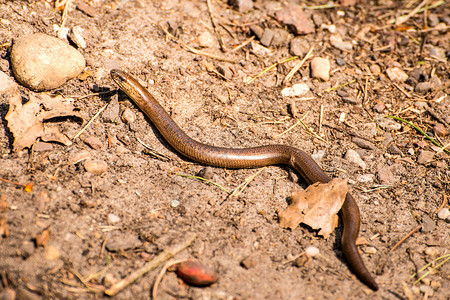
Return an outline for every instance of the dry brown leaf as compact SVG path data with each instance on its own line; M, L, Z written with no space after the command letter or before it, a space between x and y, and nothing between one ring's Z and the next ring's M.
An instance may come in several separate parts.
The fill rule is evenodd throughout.
M49 241L50 235L49 229L47 228L40 233L36 235L35 239L36 245L36 247L40 247L41 246L45 247L48 241Z
M0 217L0 236L7 237L9 236L9 231L7 222L5 217L1 216Z
M60 96L52 97L45 93L35 93L29 92L29 102L22 104L20 93L10 98L10 108L5 118L8 122L8 126L14 137L14 151L19 151L27 147L31 147L37 138L41 137L43 141L53 141L61 143L65 145L71 145L70 139L60 132L59 128L52 124L44 124L45 121L58 117L66 117L70 116L79 118L83 120L82 116L78 113L74 111L73 99Z
M293 229L301 223L305 224L314 229L321 229L318 234L327 238L338 224L338 218L337 214L341 208L345 199L348 189L346 181L342 179L334 179L327 183L316 183L309 186L305 191L295 192L292 195L292 202L287 209L279 213L280 226Z

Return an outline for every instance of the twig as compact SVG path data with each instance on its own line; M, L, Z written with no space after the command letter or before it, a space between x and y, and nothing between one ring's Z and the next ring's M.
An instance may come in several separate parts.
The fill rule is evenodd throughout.
M217 26L215 20L214 21L211 5L211 0L207 0L207 5L210 18L213 28L215 34L218 40L219 44L220 47L223 52L226 52L226 49L223 42L222 38L219 34L217 30Z
M407 97L410 98L412 98L412 95L409 93L403 88L397 84L398 83L393 82L393 85Z
M245 181L235 188L231 194L227 198L235 197L239 196L253 179L265 169L265 167L263 167L255 173L249 177L245 179ZM222 205L226 200L226 199L221 203Z
M284 77L283 83L286 83L290 81L294 75L300 68L305 62L308 58L309 59L314 49L314 46L312 46L303 59L289 72L285 78Z
M172 266L188 260L189 259L183 259L179 260L175 260L167 262L163 267L155 280L152 291L152 300L156 300L157 298L157 294L160 282L161 282L168 268Z
M96 113L82 129L71 139L74 140L82 134L87 128L106 108L109 104L110 103L107 103Z
M171 158L170 157L163 154L159 152L147 145L141 140L137 137L136 136L137 141L141 144L147 149L150 151L151 155L152 155L162 160L171 160Z
M307 131L315 137L324 142L328 142L326 140L313 131L310 127L305 124L302 120L298 119L298 120L307 130Z
M427 4L430 0L423 0L419 5L408 14L403 16L401 16L396 20L395 25L399 25L405 22L411 18L413 16L418 13L421 8Z
M435 145L440 148L442 149L440 150L447 152L445 153L450 153L450 150L446 149L438 142L430 136L417 126L415 125L411 122L395 116L384 116L387 118L392 118L392 119L400 121L407 124L412 127L417 131L423 135Z
M231 194L231 192L224 187L220 185L219 184L204 178L199 176L186 175L177 173L175 175L187 178L196 179L204 181L214 185L218 187L224 191L228 194Z
M339 86L334 87L330 88L324 90L324 92L328 92L341 88L357 81L356 80L355 78L354 80L352 80Z
M193 243L197 236L196 234L189 234L188 238L184 242L173 247L165 250L150 261L148 262L142 267L136 270L126 277L106 290L105 289L105 294L112 296L116 295L119 292L139 278L148 272L152 270L162 263L188 247Z
M253 36L251 37L242 43L231 50L230 52L236 52L247 45L255 39L255 36Z
M398 242L395 244L389 252L390 253L391 253L397 249L404 241L416 232L420 230L422 227L422 225L420 224L412 230Z
M439 212L442 209L447 205L447 196L445 192L443 194L443 199L442 204L433 212L435 213Z
M254 77L247 81L246 83L249 84L259 77L263 75L269 71L274 68L278 65L284 63L298 58L298 56L292 56L294 57L287 58L273 64L272 65L265 69Z

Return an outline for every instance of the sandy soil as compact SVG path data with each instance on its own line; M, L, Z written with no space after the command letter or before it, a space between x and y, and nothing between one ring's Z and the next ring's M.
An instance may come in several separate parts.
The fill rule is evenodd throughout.
M435 134L434 127L439 124L450 130L449 70L450 10L445 4L414 14L400 26L391 26L388 20L410 13L422 1L363 1L344 7L305 9L306 14L314 21L315 33L299 36L306 50L314 46L313 54L331 61L331 78L325 82L311 78L309 59L289 83L283 84L283 79L299 60L282 63L247 85L247 80L271 65L291 56L288 44L295 36L274 17L282 2L257 0L249 12L238 12L223 0L211 2L211 9L226 51L221 50L213 28L206 1L74 1L76 8L69 10L66 26L82 26L88 46L80 50L93 74L84 80L74 79L52 92L76 98L76 107L88 121L109 101L109 106L70 147L54 143L49 151L12 151L13 138L7 127L8 95L0 97L0 177L21 184L34 183L33 191L25 192L22 186L0 181L0 203L5 203L0 215L10 232L0 237L0 299L21 299L108 298L102 290L133 272L162 251L183 242L190 233L197 233L197 240L174 258L196 258L215 269L219 276L218 282L206 288L189 287L169 271L162 281L157 294L162 299L363 299L450 299L450 265L448 261L450 236L449 223L436 217L450 184L449 155L441 151L430 161L420 161L421 151L437 151L435 146L410 126L382 117L394 115L413 122L429 134ZM230 197L219 187L177 174L196 176L203 170L211 180L231 191L259 170L208 168L180 157L164 141L140 111L121 93L117 93L108 71L114 68L125 69L144 83L188 135L202 142L218 146L247 147L265 144L288 144L310 153L325 152L320 164L330 176L348 179L361 211L361 236L366 241L360 246L364 261L380 285L380 291L373 292L355 278L345 262L340 246L341 226L326 240L304 225L292 231L279 227L278 212L287 206L291 192L307 187L301 177L287 167L271 166L259 173L238 197ZM13 77L9 62L10 45L13 39L35 32L44 32L54 36L53 24L61 25L61 13L53 8L53 1L19 1L0 1L0 70ZM289 32L288 38L263 55L256 55L249 45L233 52L233 48L252 38L250 24ZM116 294L117 299L149 299L159 266ZM86 172L83 162L72 163L77 155L102 160L108 164L108 170L99 176ZM410 75L415 68L420 68L419 80L393 83L385 70L397 66ZM306 95L289 98L282 96L283 87L305 82L311 89ZM75 119L56 120L68 137L74 136L82 127ZM440 80L436 87L424 93L414 91L419 81L427 82L434 75ZM349 148L356 150L368 167L363 169L344 158ZM332 46L332 27L353 49L344 51ZM223 61L187 51L183 44L231 60ZM320 248L320 256L307 260L301 255L309 245ZM303 116L303 122L327 142L317 139L299 124L280 136ZM44 232L50 235L44 247L36 247L36 238ZM166 157L158 158L145 149L138 139ZM446 27L442 31L422 30L435 25L436 19ZM420 228L391 252L395 244L422 223ZM90 136L101 142L95 150L88 143ZM433 271L417 284L415 274L424 275L431 267ZM434 56L432 49L444 49L444 58ZM327 4L327 1L306 1L307 5ZM449 143L449 135L437 139L444 145ZM177 39L169 38L161 28L169 30ZM21 87L20 91L26 101L28 89ZM371 179L366 184L360 181L361 174ZM223 69L226 80L213 71ZM206 42L200 36L210 34Z

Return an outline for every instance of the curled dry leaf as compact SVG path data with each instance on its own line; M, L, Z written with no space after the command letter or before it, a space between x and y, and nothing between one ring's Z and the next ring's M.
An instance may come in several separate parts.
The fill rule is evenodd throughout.
M35 239L36 243L36 247L40 247L41 246L45 247L47 243L49 240L50 236L49 229L47 228L40 233L36 235Z
M2 216L0 216L0 236L4 237L8 237L9 236L9 232L8 225L6 221L6 218Z
M316 183L309 186L305 191L295 192L292 195L292 203L283 211L279 213L280 226L293 229L301 223L304 223L314 229L321 229L318 234L327 238L337 225L338 221L337 213L341 208L345 199L348 189L346 181L341 179L334 179L327 183Z
M180 263L177 267L177 274L182 280L188 284L195 286L207 286L212 284L218 280L218 276L216 272L210 267L199 262L195 260L189 260Z
M23 105L20 93L10 98L10 108L5 118L8 122L8 126L14 137L14 151L19 151L27 147L31 147L38 137L45 141L53 141L61 143L65 145L70 145L71 141L68 137L61 133L59 127L53 124L45 124L44 122L51 119L59 117L76 117L83 120L82 116L78 113L74 111L73 99L60 96L52 97L47 94L43 93L38 94L30 92L28 102Z

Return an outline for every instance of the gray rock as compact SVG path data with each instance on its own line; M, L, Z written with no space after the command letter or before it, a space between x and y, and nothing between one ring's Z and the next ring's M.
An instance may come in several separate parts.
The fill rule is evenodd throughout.
M439 219L446 220L450 218L450 210L447 208L442 208L442 209L438 211L437 215Z
M138 236L132 233L128 232L119 232L121 233L116 233L106 241L106 249L107 247L108 251L115 252L123 250L124 251L131 249L134 249L140 246L141 246L142 242L139 240Z
M114 214L108 214L108 222L111 224L115 224L121 221L121 218L118 216Z
M85 59L77 50L64 42L54 37L44 34L39 33L22 37L14 42L11 52L11 63L12 69L17 80L30 89L37 91L51 90L60 86L68 80L76 77L85 69Z
M415 90L418 93L424 94L432 90L433 86L434 85L430 82L420 82L416 85Z
M434 152L422 150L419 154L417 160L418 163L420 164L424 164L428 163L433 160L434 154L435 154Z
M312 59L311 64L311 77L320 79L324 81L328 81L330 77L330 71L331 67L330 63L328 59L319 57L316 57Z
M358 146L364 149L367 149L372 150L376 148L376 146L372 143L371 142L361 138L357 137L353 137L352 140L352 142L356 144Z
M250 26L250 29L253 33L258 39L261 39L264 32L264 29L260 26L255 24Z
M423 215L422 220L422 227L421 231L424 232L430 232L435 230L436 226L436 225L435 221L431 219L428 215Z
M108 167L108 165L105 161L101 160L95 160L89 159L84 162L84 166L87 172L97 175L99 175L107 171Z
M274 30L273 30L266 28L260 40L261 44L264 46L269 47L272 41L273 37L275 33Z
M386 72L389 78L390 79L395 82L403 82L407 80L408 79L408 75L401 69L397 67L387 68Z
M300 37L296 37L290 41L289 50L291 55L302 57L306 54L309 49L309 47L308 43L305 39Z
M275 47L281 46L286 44L288 39L289 33L283 29L277 28L274 31L274 33L271 44L274 48Z
M379 181L382 185L391 185L397 181L397 179L394 175L392 171L392 168L395 166L388 166L380 168L377 172L377 177Z

